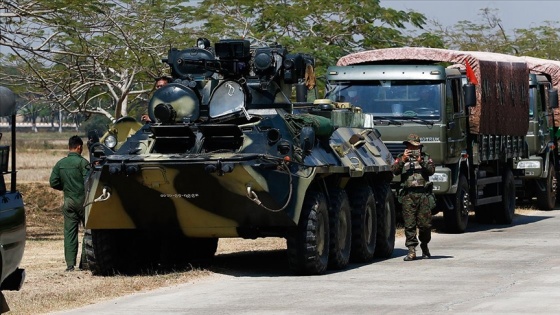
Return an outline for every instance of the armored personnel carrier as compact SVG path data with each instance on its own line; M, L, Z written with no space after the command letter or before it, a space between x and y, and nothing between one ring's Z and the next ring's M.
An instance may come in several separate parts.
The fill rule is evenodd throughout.
M296 274L320 274L329 269L344 269L350 261L371 262L374 257L392 256L395 238L395 214L393 197L390 189L392 156L381 140L369 117L349 103L337 103L327 100L307 101L315 84L313 56L291 52L279 45L255 48L246 40L221 40L211 47L208 40L200 39L195 47L181 50L172 48L164 62L169 65L174 81L155 91L149 102L148 113L152 122L143 126L116 149L111 149L93 136L90 140L90 151L95 165L87 181L86 214L86 247L89 266L94 274L109 275L115 272L148 264L178 263L214 257L219 238L235 238L286 237L289 266Z

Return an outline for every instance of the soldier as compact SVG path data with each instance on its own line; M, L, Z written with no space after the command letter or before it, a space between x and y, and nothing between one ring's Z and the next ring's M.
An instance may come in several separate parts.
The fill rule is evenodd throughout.
M172 78L167 76L156 77L155 82L154 89L157 90L171 82L172 82ZM141 121L145 122L146 123L150 123L151 121L148 114L143 114L141 117Z
M395 175L401 175L401 190L399 193L399 201L402 205L406 240L405 244L408 248L408 253L404 260L409 261L416 259L416 247L418 243L416 228L418 228L418 237L421 243L420 246L422 250L422 258L427 258L431 257L428 247L428 244L431 239L431 211L435 204L435 200L432 191L432 183L428 181L430 175L435 172L435 167L433 162L426 153L421 151L422 146L418 135L410 134L404 144L407 144L404 153L400 153L392 166L392 170Z
M84 182L89 170L89 164L87 160L81 156L83 149L83 142L81 138L77 136L72 136L69 140L68 146L69 150L67 157L59 160L53 168L50 178L50 186L57 190L62 190L64 193L64 203L62 208L64 216L64 251L66 264L67 266L66 271L73 271L76 264L76 260L78 249L78 232L80 223L84 224L84 206L85 195ZM82 264L85 263L85 252L82 245L82 252L80 266L82 270Z

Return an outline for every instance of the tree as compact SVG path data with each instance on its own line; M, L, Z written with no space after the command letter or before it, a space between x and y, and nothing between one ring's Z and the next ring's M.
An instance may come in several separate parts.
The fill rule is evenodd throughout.
M167 69L161 62L162 57L170 47L182 43L191 34L186 27L192 8L182 4L181 0L113 0L105 1L97 0L85 2L78 0L24 0L20 1L1 1L0 6L0 19L4 20L0 25L0 47L9 47L10 53L3 56L3 61L21 70L18 74L3 72L0 77L6 84L12 86L25 85L48 101L71 113L103 114L113 120L127 114L128 101L146 96L153 86L153 78L162 74Z
M265 2L252 0L202 0L195 14L196 19L201 21L199 31L204 30L213 35L211 39L226 38L243 38L251 40L260 45L266 45L276 42L295 52L309 53L315 56L320 73L324 73L327 66L333 64L342 56L355 51L377 48L419 45L440 47L444 44L436 38L425 34L418 36L407 36L402 33L408 29L421 29L425 23L425 16L413 11L407 12L381 7L378 1L356 1L352 0L336 1L316 1L302 0L296 1L274 0Z
M560 53L557 48L560 44L560 30L558 22L545 21L543 25L526 29L521 28L508 32L499 17L499 10L495 9L483 8L479 14L481 18L479 22L461 21L450 27L444 27L440 24L432 21L434 28L433 33L442 38L445 43L446 48L452 49L474 51L486 51L520 56L524 55L538 57L546 59L560 59Z
M70 113L101 114L114 119L128 114L128 104L143 104L152 88L153 78L169 70L161 61L169 48L188 46L197 37L207 37L214 40L225 38L247 38L260 45L278 42L294 52L310 53L316 57L319 76L340 57L348 53L366 49L412 45L441 47L442 43L437 37L425 32L413 36L402 33L411 29L421 31L425 23L425 15L412 11L407 12L381 7L378 1L284 1L274 0L266 2L251 0L205 0L194 3L199 7L192 7L179 0L93 0L85 2L81 0L5 0L0 2L0 47L8 47L9 53L4 50L3 63L21 70L15 74L2 71L0 79L11 86L24 85L35 94L40 95L49 103Z

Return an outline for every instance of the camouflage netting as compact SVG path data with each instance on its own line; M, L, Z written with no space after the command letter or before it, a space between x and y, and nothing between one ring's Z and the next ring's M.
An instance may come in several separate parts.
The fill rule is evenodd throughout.
M560 61L540 59L541 58L530 57L524 56L523 58L527 63L531 72L534 73L547 75L550 79L553 87L560 91ZM556 127L560 127L560 108L554 108L554 124Z
M529 70L526 63L522 58L518 57L494 53L482 52L460 51L418 47L408 47L406 48L392 48L366 51L348 55L339 59L337 65L342 66L371 63L390 60L401 61L415 60L453 63L471 67L478 83L476 91L477 101L476 106L470 109L470 132L476 134L506 135L523 136L527 133L529 116L528 83Z

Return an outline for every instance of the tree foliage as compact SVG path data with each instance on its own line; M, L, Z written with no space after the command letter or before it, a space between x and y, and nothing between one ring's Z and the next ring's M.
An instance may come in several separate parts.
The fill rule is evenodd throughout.
M433 31L434 35L441 37L445 43L446 48L462 50L494 52L520 56L525 55L548 59L560 60L560 52L557 48L560 43L560 30L558 22L545 21L542 25L537 26L526 29L518 28L511 31L503 23L499 16L499 10L495 9L483 8L479 13L480 21L476 23L469 21L459 21L454 25L450 27L444 27L440 24L436 22L432 22L435 28Z
M314 1L306 0L296 1L274 0L265 2L252 0L202 0L195 15L201 22L199 30L205 30L214 40L225 38L243 38L251 40L260 45L278 43L295 52L309 53L315 56L320 71L333 64L342 56L355 51L377 48L405 46L407 45L441 47L443 43L425 33L419 36L404 35L405 30L417 29L421 30L426 21L425 15L412 11L408 12L381 7L378 1Z
M127 114L127 105L131 98L145 97L152 88L154 78L167 68L160 62L169 47L182 43L189 34L186 26L190 21L190 8L178 0L146 0L142 1L128 0L95 0L86 2L79 0L24 0L20 1L1 1L0 6L0 20L0 47L6 47L10 50L4 56L4 62L21 70L16 74L3 71L2 82L20 92L24 90L34 95L40 94L54 106L60 106L69 112L101 113L112 119Z
M252 0L207 0L188 2L177 0L1 0L0 5L0 44L3 54L3 65L20 71L12 72L2 69L0 80L24 95L41 95L44 103L56 108L60 107L71 113L102 114L113 119L128 114L128 104L135 104L134 113L144 104L147 94L152 90L153 78L164 73L168 67L160 62L170 47L182 48L193 45L195 37L207 37L213 40L229 38L244 38L252 40L256 45L267 45L276 42L295 52L309 53L315 56L319 74L345 54L359 50L407 45L441 47L442 41L422 29L426 21L424 15L413 11L402 11L381 7L378 1L311 1L307 0L289 1L274 0L265 2ZM411 30L417 30L420 35L404 35Z

